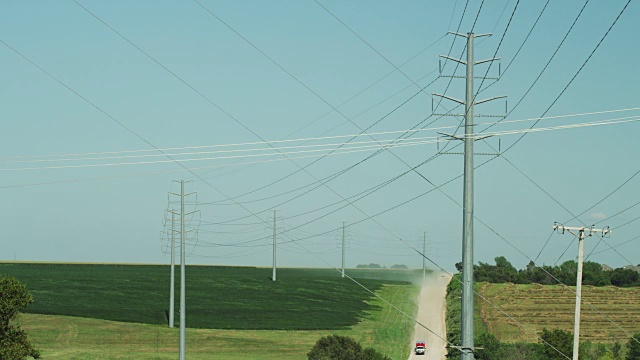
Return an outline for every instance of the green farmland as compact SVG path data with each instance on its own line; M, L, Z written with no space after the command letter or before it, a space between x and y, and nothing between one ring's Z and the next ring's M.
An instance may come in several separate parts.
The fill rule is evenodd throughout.
M319 337L330 334L350 335L362 342L364 346L371 346L396 359L406 358L413 323L334 270L308 269L278 269L278 282L270 281L271 268L189 266L187 270L187 324L189 331L188 351L194 358L245 359L259 358L272 359L302 359ZM178 328L170 329L166 326L169 289L169 266L156 266L41 264L0 264L0 273L14 276L26 284L36 300L20 319L47 359L173 359L177 345ZM409 282L415 274L407 271L359 270L347 272L365 286L410 314L415 312L418 288ZM178 291L176 291L176 310L178 306Z

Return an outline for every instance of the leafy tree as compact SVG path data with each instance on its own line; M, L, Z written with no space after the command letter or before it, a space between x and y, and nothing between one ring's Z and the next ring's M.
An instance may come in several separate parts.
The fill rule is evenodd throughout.
M33 302L33 298L24 285L14 278L9 276L0 277L0 359L7 360L22 360L29 356L39 360L40 354L30 343L25 332L15 325L14 321L20 310L29 304Z
M363 349L359 343L350 337L335 335L329 335L318 340L312 349L307 355L309 360L392 360L371 348Z
M462 267L462 262L457 262L456 264L455 262L455 267L458 272L462 272L463 266Z
M634 338L630 338L627 344L628 350L626 358L626 360L640 360L640 343L638 343L638 340L640 340L640 333L636 333L633 337Z
M483 349L476 350L475 355L475 360L488 360L499 359L501 354L501 344L499 340L492 334L488 333L482 333L475 339L474 343L476 347L482 347Z
M392 266L391 265L391 269L408 269L408 267L406 265L402 264L396 264Z
M514 266L503 256L500 256L495 258L496 265L491 265L481 262L476 266L474 268L474 279L477 281L485 281L495 283L502 283L509 282L516 283L519 279L518 272Z
M576 286L577 270L577 262L573 260L569 260L562 263L559 267L559 271L557 277L560 281L566 285L572 286Z
M612 351L613 359L618 360L622 359L621 358L621 354L622 346L617 340L612 347Z
M616 270L610 271L608 275L610 279L611 284L620 287L624 287L638 285L637 283L640 282L640 274L633 270L621 268L617 268Z
M540 335L542 346L540 347L541 355L546 359L566 359L565 355L570 358L573 356L573 333L559 329L549 330L544 327Z
M373 263L369 263L371 264L360 264L355 267L358 268L374 268L379 269L384 267L379 264Z
M596 262L587 261L583 263L583 285L602 286L606 286L611 284L609 279L604 272L601 265Z
M365 348L362 352L362 356L358 359L367 360L391 360L390 358L380 353L374 349L372 348Z
M579 359L584 360L604 360L607 356L607 347L603 344L595 344L590 341L584 341L586 342L581 342L579 352L580 354Z

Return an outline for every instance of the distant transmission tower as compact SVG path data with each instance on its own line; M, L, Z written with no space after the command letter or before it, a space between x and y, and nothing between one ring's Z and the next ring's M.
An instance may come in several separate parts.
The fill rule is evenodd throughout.
M170 193L174 195L180 196L180 202L181 206L180 213L180 222L181 220L180 229L181 243L180 250L181 254L180 269L180 312L180 326L179 349L179 360L186 360L186 312L185 289L186 285L185 262L186 247L185 240L185 215L188 215L192 213L185 213L185 207L184 200L185 196L191 195L195 193L185 194L184 189L185 180L179 181L181 188L180 194Z
M476 35L472 32L465 34L450 32L448 33L467 38L466 51L467 55L466 61L442 55L446 59L462 64L466 66L466 90L465 101L444 95L434 93L433 95L459 103L465 107L465 114L441 114L448 116L465 116L465 135L461 137L454 135L444 134L450 138L464 141L464 172L463 205L462 274L462 310L461 333L461 344L459 348L462 352L462 360L474 360L474 312L473 271L473 205L474 141L481 139L474 134L474 105L505 97L501 96L478 101L475 101L474 87L473 83L474 77L474 66L479 64L499 60L494 58L474 62L474 38L488 36L492 34L484 34Z
M169 322L169 327L173 329L175 321L174 319L175 313L175 232L176 234L175 225L175 211L171 209L171 242L170 279L170 299Z
M344 279L345 275L345 222L343 222L342 225L342 268L341 275Z
M277 231L276 218L276 210L274 210L273 213L273 251L272 272L272 281L276 282L276 243L277 245L276 238Z

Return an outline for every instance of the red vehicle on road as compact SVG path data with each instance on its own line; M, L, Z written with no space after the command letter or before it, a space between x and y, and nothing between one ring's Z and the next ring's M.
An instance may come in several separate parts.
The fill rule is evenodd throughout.
M425 351L425 341L421 340L417 340L419 341L416 341L415 350L415 354L418 355L424 355Z

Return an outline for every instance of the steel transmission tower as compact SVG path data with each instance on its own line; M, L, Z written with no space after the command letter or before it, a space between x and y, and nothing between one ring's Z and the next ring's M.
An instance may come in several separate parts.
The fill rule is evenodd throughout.
M186 284L185 261L186 248L185 239L185 215L192 214L193 212L189 213L185 213L184 197L195 193L185 194L184 189L185 180L179 181L181 189L180 194L172 193L171 194L180 196L180 202L181 206L180 213L180 239L181 243L180 250L180 308L179 312L180 318L179 341L179 360L186 360L186 311L185 290Z
M344 279L345 275L345 222L343 222L342 227L342 269L341 274Z
M174 327L175 299L175 231L175 213L172 209L171 214L171 262L170 285L170 300L169 323L169 327L172 328Z
M273 256L272 277L272 281L276 282L276 235L277 231L276 222L276 210L274 210L273 221Z
M474 142L480 139L474 135L474 105L505 97L502 96L476 101L474 91L474 65L494 61L499 59L493 58L474 62L474 38L488 36L492 34L484 34L476 35L472 32L465 34L449 32L454 35L463 37L467 39L466 48L466 61L442 55L440 56L466 66L466 92L464 101L441 94L432 94L458 103L465 106L465 133L463 137L444 134L451 138L464 141L464 176L463 199L462 270L462 310L461 333L461 344L459 348L462 352L462 360L469 360L474 359L474 303L473 280L473 222L474 218L473 209L473 193L474 187L473 183L474 167ZM461 116L458 114L448 114L446 115Z
M574 330L573 353L573 360L578 360L579 350L579 337L580 323L581 301L582 278L583 272L584 240L586 237L590 237L595 233L601 233L603 237L611 232L609 228L599 229L584 227L569 227L554 224L553 229L561 231L568 231L576 237L579 241L578 250L577 279L576 277L576 298L574 320ZM588 231L588 235L584 234Z
M186 279L185 272L185 234L184 221L185 217L184 196L184 179L181 182L181 224L180 228L181 240L181 259L180 263L181 269L180 273L181 277L180 286L180 327L179 360L186 360L186 315L185 292L185 283Z

